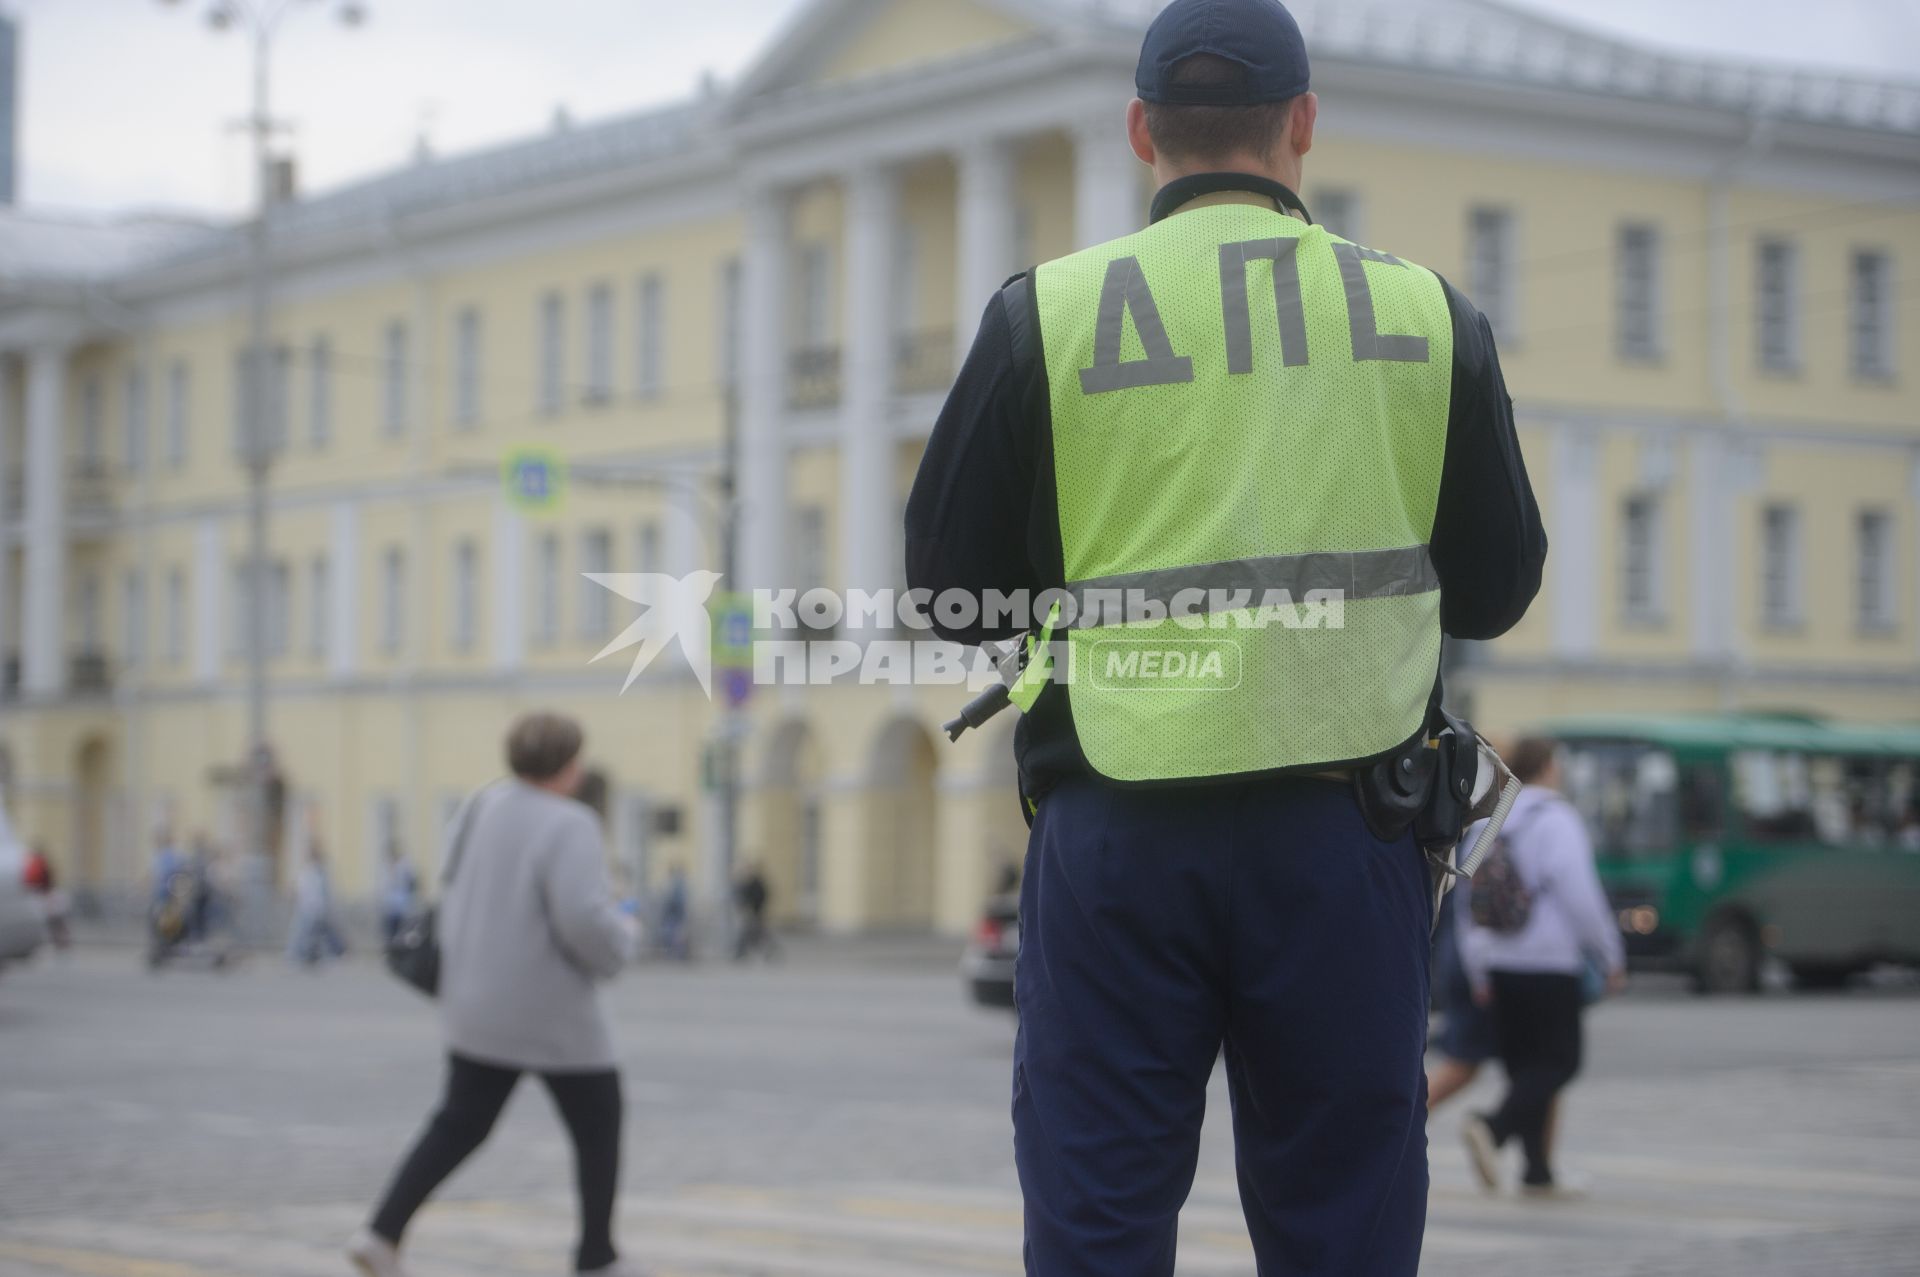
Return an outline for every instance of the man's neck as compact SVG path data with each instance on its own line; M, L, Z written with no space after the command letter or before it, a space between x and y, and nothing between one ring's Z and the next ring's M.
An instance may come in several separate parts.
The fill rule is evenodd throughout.
M1162 186L1156 194L1151 206L1151 220L1157 222L1178 212L1222 204L1243 204L1273 209L1287 215L1299 215L1303 212L1299 197L1293 189L1265 174L1227 170L1187 173Z

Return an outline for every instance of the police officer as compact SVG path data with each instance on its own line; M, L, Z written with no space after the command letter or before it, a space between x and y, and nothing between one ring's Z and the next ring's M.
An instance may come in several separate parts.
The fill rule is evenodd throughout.
M1160 182L1147 229L1019 275L995 296L928 445L906 512L909 584L924 589L1045 593L1063 601L1013 698L1025 711L1015 743L1033 825L1022 891L1013 1112L1029 1274L1145 1277L1173 1272L1177 1215L1194 1176L1208 1079L1225 1051L1242 1200L1261 1274L1414 1274L1427 1195L1422 1069L1432 900L1426 861L1404 829L1383 837L1360 813L1353 774L1420 737L1437 691L1441 637L1493 638L1516 623L1537 591L1546 548L1487 321L1432 271L1317 228L1296 195L1317 119L1301 32L1278 0L1173 0L1147 32L1125 125L1133 150ZM964 643L1009 636L984 624L940 631ZM1421 214L1452 225L1458 212L1439 206Z

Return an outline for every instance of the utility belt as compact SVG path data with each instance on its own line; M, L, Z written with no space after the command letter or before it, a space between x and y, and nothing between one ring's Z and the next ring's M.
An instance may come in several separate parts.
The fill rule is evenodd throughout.
M1410 832L1430 864L1436 910L1456 880L1470 877L1493 844L1522 786L1495 751L1468 723L1441 708L1437 682L1423 730L1389 754L1364 765L1303 773L1313 778L1350 785L1369 831L1383 841L1395 841ZM1000 680L967 703L944 727L951 742L989 720L1012 703L1011 690L1020 683L1030 645L1016 639L1007 644L985 644ZM1461 856L1459 843L1475 821L1484 822L1472 845ZM1036 807L1023 791L1020 805L1030 824Z
M1442 709L1435 698L1425 729L1395 751L1352 773L1355 798L1371 833L1384 841L1394 841L1410 832L1428 861L1433 884L1436 921L1439 907L1456 880L1470 878L1494 843L1522 787L1493 748L1467 722ZM1483 822L1471 845L1461 854L1462 837L1475 822Z

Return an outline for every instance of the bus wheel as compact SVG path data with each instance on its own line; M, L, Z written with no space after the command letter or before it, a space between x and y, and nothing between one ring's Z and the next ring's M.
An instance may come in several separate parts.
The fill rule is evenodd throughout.
M1703 994L1756 993L1760 986L1760 953L1755 932L1747 920L1737 915L1723 914L1710 921L1703 938L1695 978L1695 989Z

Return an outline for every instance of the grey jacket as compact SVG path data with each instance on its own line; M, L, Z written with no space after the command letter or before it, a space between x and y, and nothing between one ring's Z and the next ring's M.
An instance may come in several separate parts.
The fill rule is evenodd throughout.
M596 989L597 982L613 978L633 955L636 925L618 909L608 883L600 826L587 807L514 779L478 791L454 826L468 825L440 910L441 976L439 999L449 1051L485 1062L546 1072L593 1071L615 1067L614 1048Z

